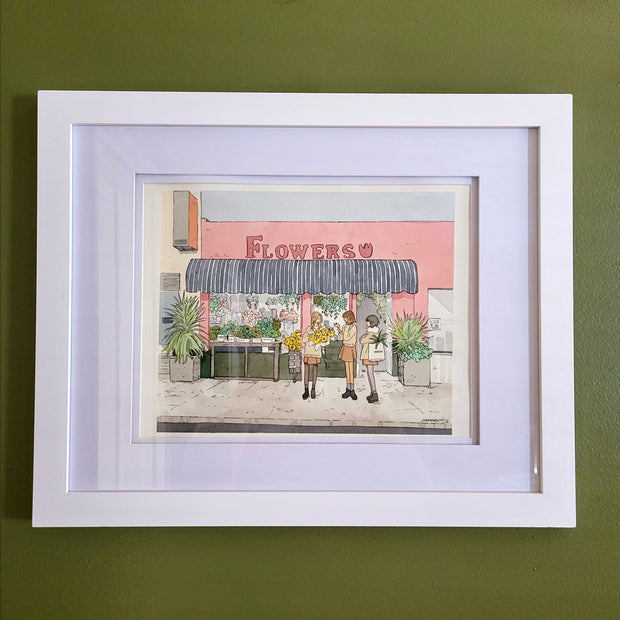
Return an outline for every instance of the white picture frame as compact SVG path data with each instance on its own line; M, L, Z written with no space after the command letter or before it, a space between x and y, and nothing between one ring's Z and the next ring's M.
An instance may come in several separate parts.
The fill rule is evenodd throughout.
M572 100L570 95L471 95L85 92L45 91L39 92L38 167L37 318L33 526L186 526L253 525L575 527L575 509L572 311ZM162 487L148 471L180 456L174 444L132 445L131 428L132 391L139 360L126 356L113 381L128 385L112 406L108 400L99 415L98 448L112 468L111 482L90 488L71 486L72 452L89 449L81 433L79 404L73 389L83 370L72 344L92 331L113 341L115 328L133 331L136 315L135 275L140 273L140 261L132 251L122 269L127 286L117 284L116 273L101 259L96 266L100 280L117 291L113 303L117 316L100 315L87 324L79 323L89 292L81 287L76 248L90 221L80 208L79 166L84 166L76 131L77 127L177 128L179 143L153 153L153 142L131 135L126 142L105 146L120 153L113 168L100 171L107 192L132 198L113 203L133 226L116 228L129 247L140 235L139 214L131 213L138 174L193 175L199 171L172 154L183 150L202 127L234 131L241 146L254 131L303 131L308 148L325 131L337 131L342 152L311 159L278 155L277 145L250 162L232 149L207 155L200 171L211 174L314 175L471 178L483 215L478 226L480 295L476 319L480 363L476 441L468 445L396 444L345 447L352 458L362 459L366 450L382 463L394 463L395 479L361 470L348 487L330 488L310 480L267 488L214 487L207 490ZM228 469L244 455L239 474L284 449L284 459L331 459L339 445L296 444L283 448L267 443L260 446L217 444ZM493 256L506 241L516 240L520 255L501 254L504 267L517 277L529 302L517 312L485 298L492 279L504 280L493 272ZM492 346L497 314L527 317L528 338L516 369L510 352L499 353ZM440 455L456 470L465 463L476 463L457 485L434 484L432 471L424 488L410 489L405 481L408 467L422 468ZM498 490L478 473L496 468L514 440L505 430L517 417L524 447L512 447L522 470L517 474L523 485L507 483ZM374 159L349 137L365 131L386 154L413 131L426 148L409 162L388 156ZM491 191L500 191L503 182L518 183L525 208L509 210L515 226L508 231L491 207ZM512 175L511 142L500 135L516 136L519 177ZM108 370L102 369L92 387L105 393ZM492 365L507 369L500 383L489 380ZM204 442L190 448L203 455L213 448ZM102 414L122 421L118 424L106 424ZM513 369L520 379L511 380Z

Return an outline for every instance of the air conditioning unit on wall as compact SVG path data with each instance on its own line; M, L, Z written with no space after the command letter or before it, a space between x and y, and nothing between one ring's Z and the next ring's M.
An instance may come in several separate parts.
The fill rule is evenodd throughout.
M192 252L198 250L198 227L199 223L198 210L198 200L189 190L173 191L173 246L178 250L182 252Z

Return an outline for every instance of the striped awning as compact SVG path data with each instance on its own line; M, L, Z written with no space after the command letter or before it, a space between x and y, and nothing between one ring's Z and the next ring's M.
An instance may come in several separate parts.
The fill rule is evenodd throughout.
M236 259L191 259L186 272L186 288L187 292L238 293L339 293L376 293L399 292L417 293L418 283L416 262L409 260L258 260Z

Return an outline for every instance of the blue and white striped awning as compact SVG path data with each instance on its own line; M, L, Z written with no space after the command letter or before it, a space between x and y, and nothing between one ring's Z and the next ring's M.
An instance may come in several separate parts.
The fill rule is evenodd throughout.
M418 280L416 263L411 260L270 260L226 259L191 259L186 272L186 288L187 292L232 293L339 293L375 293L399 292L418 293Z

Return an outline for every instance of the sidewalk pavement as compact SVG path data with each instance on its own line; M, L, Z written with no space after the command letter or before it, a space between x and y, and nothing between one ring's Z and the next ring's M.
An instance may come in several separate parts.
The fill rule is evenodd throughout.
M341 395L346 387L344 379L326 378L319 377L316 388L316 399L302 400L304 386L300 382L286 381L222 379L201 379L193 383L173 382L163 377L159 383L157 427L158 432L216 432L361 433L450 435L451 431L451 384L440 384L429 387L405 387L395 378L382 371L376 374L379 403L369 404L366 399L370 392L365 374L356 379L355 389L358 399L343 399Z

